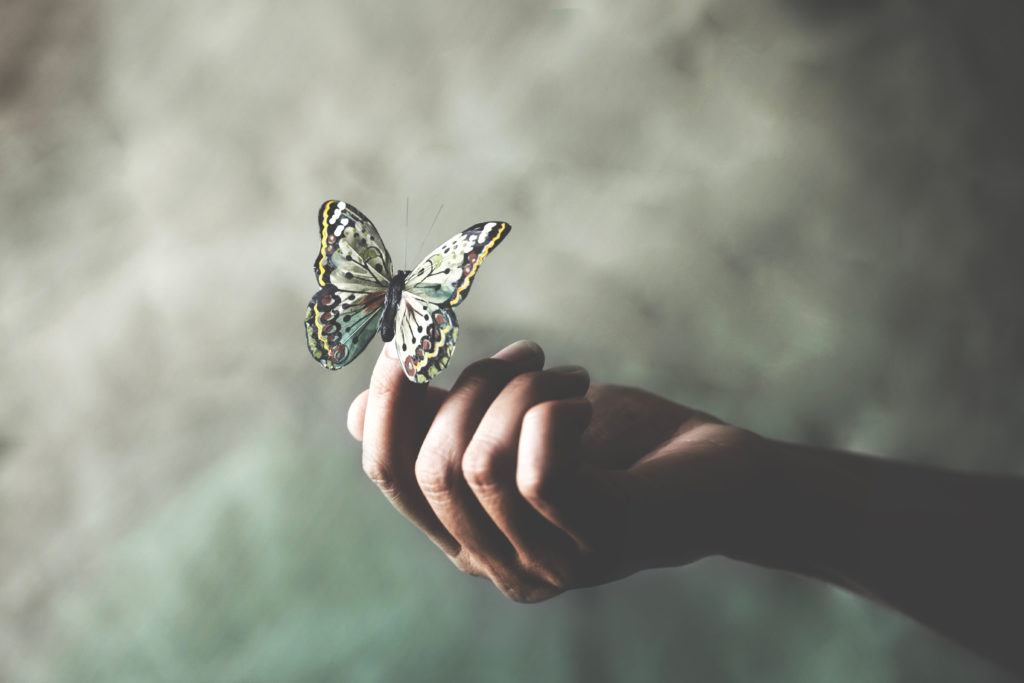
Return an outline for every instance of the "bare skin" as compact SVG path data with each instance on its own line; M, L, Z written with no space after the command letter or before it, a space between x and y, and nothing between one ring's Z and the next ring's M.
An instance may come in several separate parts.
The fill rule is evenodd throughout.
M585 369L572 367L543 370L543 351L532 342L519 342L467 367L450 391L408 383L396 360L382 353L368 389L353 400L348 417L349 430L364 444L363 468L386 496L466 573L486 577L509 598L522 602L539 602L570 589L609 582L647 568L683 565L714 554L819 578L880 601L1022 675L1024 668L1024 478L960 473L773 441L649 393L626 387L591 384Z

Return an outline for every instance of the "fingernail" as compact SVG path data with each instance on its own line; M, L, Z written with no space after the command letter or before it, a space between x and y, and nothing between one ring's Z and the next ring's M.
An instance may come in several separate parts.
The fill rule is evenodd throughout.
M384 354L389 358L396 360L398 360L398 355L397 350L393 342L388 342L384 344Z
M572 375L589 376L588 371L583 367L576 365L565 365L563 366L557 366L548 369L548 372L558 373L568 375Z
M516 365L528 362L535 361L538 357L543 361L544 353L540 346L534 342L527 340L520 340L504 348L493 355L493 358L504 360Z

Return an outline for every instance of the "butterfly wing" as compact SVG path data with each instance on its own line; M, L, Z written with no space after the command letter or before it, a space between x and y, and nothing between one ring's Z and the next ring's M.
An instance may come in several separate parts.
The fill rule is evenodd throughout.
M339 287L362 284L367 288L386 287L393 274L391 258L372 222L354 206L333 199L324 202L319 211L318 216L321 238L320 250L314 262L314 269L319 283L323 286L333 283Z
M355 207L336 200L329 200L321 206L318 216L321 238L320 250L314 262L314 270L321 287L308 304L305 323L308 348L314 359L326 368L334 370L345 366L360 354L375 334L383 309L385 294L392 275L391 260L377 230L370 220Z
M458 320L450 306L432 303L407 291L403 293L396 317L396 334L392 341L406 377L416 383L426 383L433 379L447 366L454 351L458 335Z
M405 290L424 301L440 305L456 306L468 295L470 287L480 265L486 257L510 232L510 226L503 222L488 222L474 225L451 238L432 252L406 278Z
M358 293L343 290L329 283L313 296L308 306L305 323L308 347L312 356L325 368L335 370L345 366L357 357L376 334L377 326L383 311L384 291Z

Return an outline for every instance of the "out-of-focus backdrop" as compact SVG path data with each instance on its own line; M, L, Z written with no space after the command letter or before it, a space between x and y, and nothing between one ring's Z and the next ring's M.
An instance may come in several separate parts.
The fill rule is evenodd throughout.
M397 261L411 262L450 234L482 219L508 219L515 231L488 263L460 314L463 334L445 385L469 362L523 336L541 341L553 363L584 363L597 380L640 385L773 436L976 470L1022 472L1024 129L1020 3L775 1L506 3L465 0L395 4L359 0L283 3L5 0L0 15L0 679L12 681L965 681L1002 681L1002 673L899 616L836 589L722 560L647 574L531 607L509 603L485 582L463 576L392 509L360 472L359 447L344 430L345 408L367 380L379 343L345 371L328 374L308 357L302 328L317 243L315 211L328 196L352 202L377 222ZM440 204L439 224L418 248Z

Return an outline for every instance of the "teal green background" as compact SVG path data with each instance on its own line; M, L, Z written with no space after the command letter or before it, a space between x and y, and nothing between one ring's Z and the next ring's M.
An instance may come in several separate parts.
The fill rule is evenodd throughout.
M442 386L473 360L524 336L544 344L551 364L583 363L596 380L640 385L768 435L966 469L1022 473L1022 193L1021 11L1010 3L834 2L440 3L313 2L248 3L13 0L0 7L0 656L0 679L15 681L1003 681L995 668L894 613L822 584L721 560L648 573L532 606L509 603L484 581L461 575L372 488L359 466L359 446L343 428L347 404L367 383L377 345L345 371L327 374L308 357L301 320L315 285L316 209L329 196L352 202L376 221L398 264L413 262L448 235L481 220L507 219L514 232L487 263L460 313L460 345Z

